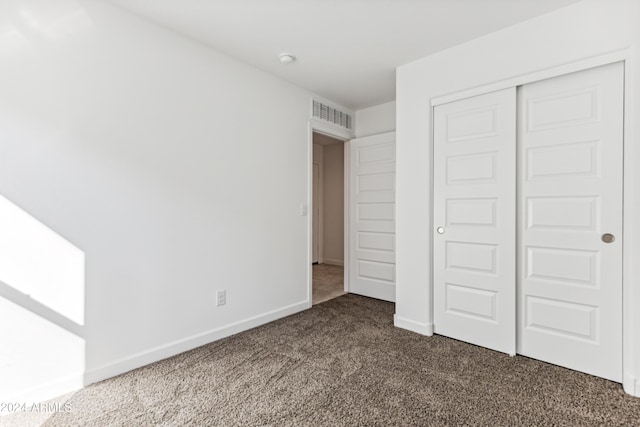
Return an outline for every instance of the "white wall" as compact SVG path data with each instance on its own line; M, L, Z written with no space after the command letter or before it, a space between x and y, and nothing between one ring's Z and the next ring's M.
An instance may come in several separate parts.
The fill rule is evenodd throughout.
M323 147L323 194L324 198L323 203L323 259L325 263L329 263L341 265L344 261L344 143L340 141Z
M398 68L397 75L397 263L396 325L427 334L432 330L430 250L431 246L430 214L431 168L431 151L430 144L431 122L429 107L431 99L622 49L629 48L629 59L626 77L627 88L625 150L626 161L625 176L627 188L625 203L625 319L630 328L625 329L625 390L640 395L640 310L631 311L630 307L640 307L640 270L633 258L640 254L640 226L635 219L640 217L640 191L630 191L629 186L640 182L640 168L628 166L640 164L640 70L637 65L640 60L640 2L636 0L587 0L508 28Z
M6 228L11 215L22 218L25 255L40 244L31 228L51 239L49 256L19 257L4 237L0 241L0 302L8 308L0 313L0 402L21 396L45 397L82 382L101 379L309 306L307 218L299 215L300 204L308 202L308 121L310 93L125 13L104 2L89 0L6 0L0 3L0 197L0 221ZM47 340L37 325L18 336L21 323L6 323L23 318L51 325L70 340ZM17 283L39 268L64 276L56 282ZM215 296L218 289L227 289L227 305L215 307ZM65 274L71 274L75 285L53 289L52 283L68 283ZM56 364L72 353L77 363L71 366ZM18 377L17 388L4 380ZM52 267L60 257L65 269ZM37 370L40 374L28 377L27 370ZM66 311L65 302L76 305ZM69 295L55 297L58 290Z
M359 110L355 112L355 134L357 138L389 132L396 131L396 101L390 102Z

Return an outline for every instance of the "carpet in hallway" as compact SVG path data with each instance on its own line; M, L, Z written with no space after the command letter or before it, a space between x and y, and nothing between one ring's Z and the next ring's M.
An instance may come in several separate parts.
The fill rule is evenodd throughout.
M313 266L312 303L315 305L337 297L344 294L344 269L342 266L338 266L326 264L315 264Z

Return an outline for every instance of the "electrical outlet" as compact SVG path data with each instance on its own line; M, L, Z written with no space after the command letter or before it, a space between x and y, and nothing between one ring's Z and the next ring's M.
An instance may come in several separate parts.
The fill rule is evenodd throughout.
M226 290L222 290L217 292L217 306L222 306L226 304Z

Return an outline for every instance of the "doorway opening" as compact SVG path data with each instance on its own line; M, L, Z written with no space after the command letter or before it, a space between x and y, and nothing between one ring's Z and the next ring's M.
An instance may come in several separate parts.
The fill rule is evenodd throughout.
M344 203L345 197L345 170L344 141L315 131L312 135L313 148L312 169L312 238L312 305L321 303L345 294L344 277L345 243L345 207Z

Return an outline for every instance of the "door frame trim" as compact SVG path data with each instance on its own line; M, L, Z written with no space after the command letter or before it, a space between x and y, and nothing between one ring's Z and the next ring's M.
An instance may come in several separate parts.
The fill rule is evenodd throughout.
M629 79L633 72L638 72L638 68L633 61L633 53L631 47L580 60L568 63L481 85L458 92L431 98L428 108L429 120L433 125L434 108L439 105L511 87L516 87L535 82L618 62L623 62L624 75L623 80L624 89L623 136L623 195L622 218L623 229L622 268L622 383L625 393L640 397L640 378L633 375L635 358L640 357L636 348L640 348L640 337L640 330L633 325L634 305L631 267L634 263L633 256L633 246L640 244L634 240L625 218L633 218L637 210L628 200L633 200L631 185L624 184L633 182L632 168L633 160L628 154L630 145L634 140L632 117L635 111L632 104L633 94ZM429 242L432 248L434 243L432 215L434 208L433 169L434 129L432 125L429 134L429 141L431 156L430 165L432 178L429 190L430 214ZM434 322L434 300L433 253L429 259L430 270L430 279L429 290L431 298L430 323Z
M348 218L348 207L346 203L348 200L348 191L349 163L347 155L350 140L353 138L349 133L334 129L312 119L308 121L307 162L307 256L307 298L308 308L312 308L313 303L312 299L313 273L313 208L313 134L316 133L325 135L338 140L343 141L345 151L344 166L344 182L345 188L344 195L345 207L344 219ZM345 292L349 292L349 285L348 281L349 275L349 266L348 241L349 225L347 221L344 222L344 288ZM319 252L318 257L319 262L323 257ZM322 207L322 201L318 204Z

